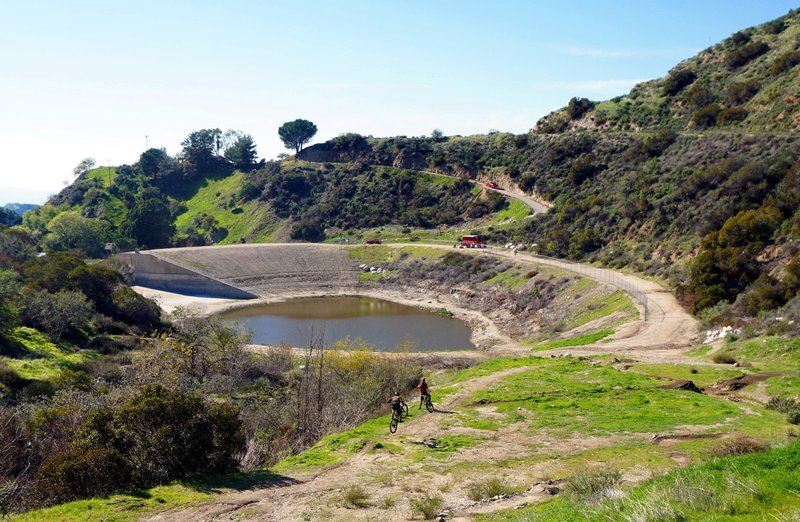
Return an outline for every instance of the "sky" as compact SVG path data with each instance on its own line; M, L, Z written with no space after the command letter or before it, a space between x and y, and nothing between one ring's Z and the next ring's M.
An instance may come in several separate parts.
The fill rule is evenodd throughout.
M313 121L319 130L314 143L348 132L377 136L421 136L439 128L447 135L482 134L491 130L526 133L542 116L566 104L572 96L602 100L627 93L635 83L663 76L678 63L740 30L778 17L799 6L800 0L357 0L141 0L133 1L109 0L0 0L0 205L11 202L41 203L73 180L72 170L83 158L92 157L98 166L132 164L147 147L165 148L172 156L180 151L180 142L191 132L206 128L237 129L253 136L260 157L271 159L286 151L276 132L281 123L299 118Z

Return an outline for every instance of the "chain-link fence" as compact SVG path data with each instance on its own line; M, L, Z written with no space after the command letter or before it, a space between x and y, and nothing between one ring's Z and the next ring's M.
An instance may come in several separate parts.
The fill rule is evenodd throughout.
M644 290L614 271L585 265L564 260L540 255L530 255L535 259L551 266L556 266L591 278L621 289L642 304L644 311L644 321L651 320L664 321L664 312L658 304L653 302L653 311L650 307L651 303Z

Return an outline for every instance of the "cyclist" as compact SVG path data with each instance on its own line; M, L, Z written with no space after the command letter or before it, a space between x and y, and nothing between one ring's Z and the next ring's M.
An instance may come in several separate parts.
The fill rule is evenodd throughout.
M422 377L419 383L416 388L420 390L420 399L419 410L426 400L430 400L430 393L428 385L426 381L425 377Z
M398 390L387 402L391 403L392 410L396 415L399 421L402 422L402 417L403 407L404 401L400 395L400 393Z

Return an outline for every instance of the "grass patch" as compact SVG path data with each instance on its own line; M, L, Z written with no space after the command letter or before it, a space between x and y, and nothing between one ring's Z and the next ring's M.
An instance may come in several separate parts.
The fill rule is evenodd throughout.
M96 167L90 170L86 173L86 179L91 180L98 179L102 181L104 187L108 187L112 186L116 178L117 174L116 167L100 166L101 167Z
M424 520L432 520L440 513L444 505L442 497L438 496L431 496L427 494L419 498L412 498L410 501L410 505L412 513L422 516Z
M618 490L623 475L618 470L602 470L600 471L586 472L586 471L575 474L568 481L564 489L565 494L570 497L576 499L591 499L595 501L599 498L612 496Z
M507 289L514 290L520 289L528 280L525 276L526 270L518 268L512 268L496 275L485 282L489 284L501 286Z
M522 488L512 485L504 478L493 477L486 479L472 482L466 487L467 495L472 501L479 501L492 498L501 495L512 495L520 492Z
M76 501L45 509L12 516L10 520L18 522L83 522L89 520L110 520L122 522L138 520L148 515L164 510L166 506L175 508L187 506L212 499L216 493L178 484L172 484L153 488L133 494L118 494L104 498Z
M721 423L730 423L746 414L740 407L725 400L682 390L661 390L662 382L651 377L633 372L623 372L609 366L594 367L576 360L556 359L530 370L509 376L495 384L492 388L478 391L469 400L471 404L495 404L498 412L511 416L517 416L519 407L534 413L527 421L531 430L546 430L556 433L578 433L602 435L613 433L638 433L661 432L685 425L710 426ZM784 430L786 425L776 416L760 408L763 416L761 429Z
M359 485L352 485L345 488L342 494L342 499L345 506L349 508L364 508L370 506L369 495L363 487Z
M614 329L604 329L596 332L592 332L567 339L562 339L536 344L531 348L534 350L548 350L574 346L590 345L595 343L614 333ZM522 344L531 344L531 341L524 340Z
M522 510L516 510L479 518L479 520L595 521L606 520L662 520L666 521L689 520L792 520L800 506L800 441L789 445L747 455L726 457L676 470L631 489L623 498L602 500L599 504L582 499L575 499L564 496L549 503Z
M578 306L571 310L566 320L565 329L569 330L585 324L591 321L619 312L623 312L626 318L635 317L638 313L629 296L619 289L609 296L604 296L580 301Z
M651 364L635 363L631 365L633 371L655 377L665 378L678 381L681 380L690 380L699 386L705 387L721 380L736 378L742 376L743 372L736 369L721 368L703 365L694 366L674 364Z
M94 350L80 350L68 348L64 345L58 345L54 343L44 334L32 328L26 327L18 327L12 332L13 340L24 348L24 353L18 358L2 358L8 366L17 372L22 378L30 380L48 380L59 375L64 369L74 369L76 365L97 355Z
M243 181L243 174L236 171L233 175L220 178L206 178L202 186L188 199L184 203L188 210L176 218L176 226L179 231L190 225L194 217L205 213L216 218L218 228L227 230L227 235L216 244L230 244L237 243L244 238L251 242L264 242L270 240L271 235L275 230L276 224L272 222L268 213L267 206L261 204L257 201L249 201L235 207L229 207L230 198L235 195Z
M778 371L783 370L796 370L800 365L800 338L788 338L776 336L764 336L745 340L737 340L726 343L725 348L720 352L741 363L747 363L762 370Z

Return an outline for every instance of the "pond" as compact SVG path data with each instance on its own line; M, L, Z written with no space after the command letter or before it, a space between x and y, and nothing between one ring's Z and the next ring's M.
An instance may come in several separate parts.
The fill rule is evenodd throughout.
M284 302L251 306L228 311L220 315L226 320L238 322L246 329L252 331L254 343L272 345L287 343L292 346L307 347L313 341L317 346L321 340L326 346L336 341L349 338L354 340L360 338L374 350L391 351L410 339L415 343L414 350L426 351L476 349L470 340L471 331L465 322L436 312L378 299L347 296L297 299Z

